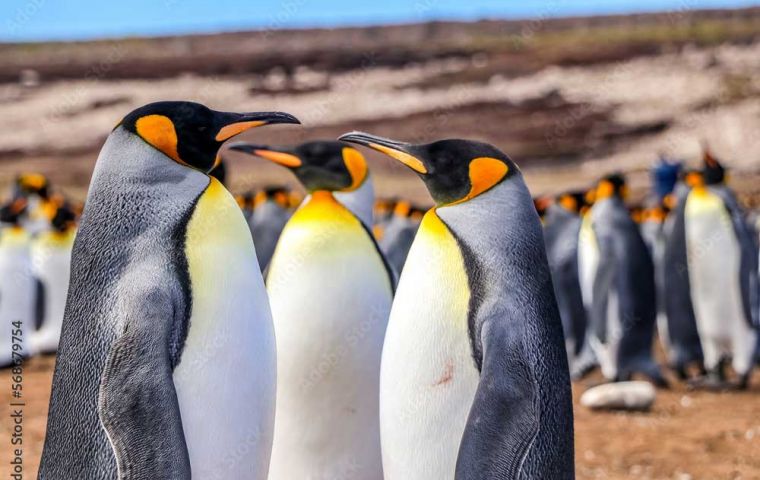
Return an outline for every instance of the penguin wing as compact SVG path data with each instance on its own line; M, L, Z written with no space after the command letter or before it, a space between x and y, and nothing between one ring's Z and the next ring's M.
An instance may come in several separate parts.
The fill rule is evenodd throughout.
M108 355L101 380L98 403L99 417L113 448L118 467L120 480L179 479L190 479L190 463L182 426L178 401L173 381L173 374L166 332L160 326L173 324L174 310L169 293L153 290L136 297L132 304L118 310L122 318L117 322L125 327L114 342Z
M526 360L527 354L517 331L493 318L483 324L481 335L483 342L483 356L480 380L470 412L458 455L455 480L508 479L518 479L524 459L539 429L535 380L532 370Z
M760 318L758 318L758 304L760 300L758 274L758 253L757 234L747 220L745 213L732 191L725 187L717 187L713 189L721 198L730 216L735 233L741 249L740 278L743 308L745 313L745 317L751 326L760 327Z
M392 296L395 294L397 283L398 274L391 265L380 247L371 230L360 218L356 217L360 224L372 243L384 266L389 282Z
M43 326L45 315L45 306L46 300L45 296L46 292L44 283L42 281L39 277L35 277L36 290L35 293L35 329L38 330Z

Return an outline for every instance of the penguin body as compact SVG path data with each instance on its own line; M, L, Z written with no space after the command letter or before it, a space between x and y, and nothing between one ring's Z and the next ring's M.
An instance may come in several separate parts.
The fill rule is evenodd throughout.
M754 304L753 293L757 288L757 249L737 203L730 192L719 186L696 186L689 195L685 207L685 236L691 296L706 369L720 378L721 360L732 358L732 366L741 379L742 386L746 386L753 365L757 338L757 328L753 314Z
M0 335L0 368L20 364L23 358L28 357L35 353L31 339L35 327L36 285L33 273L30 253L31 235L18 225L5 228L0 234Z
M359 152L344 143L317 141L290 148L236 144L231 148L265 158L290 168L309 193L283 229L268 270L267 283L275 326L278 355L277 409L270 476L271 480L338 478L378 480L383 478L380 444L378 393L381 353L395 281L378 247L364 222L338 199L334 191L350 192L359 187L367 175L366 163Z
M593 275L593 287L589 317L592 329L591 342L605 377L610 380L628 380L635 373L643 373L660 386L667 384L652 356L652 347L656 317L656 292L654 266L646 245L637 226L631 218L621 198L625 189L624 179L613 174L600 182L596 201L590 212L590 225L593 236L592 243L598 247L598 264Z
M559 202L548 207L544 219L544 236L548 259L563 327L567 353L573 371L573 361L582 351L585 345L586 327L587 322L586 313L583 302L578 265L578 247L579 237L582 221L578 213L579 209L578 199L570 195L562 195ZM572 201L576 204L575 208L562 205L564 199L568 203Z
M438 206L426 213L407 258L392 309L383 354L380 397L384 471L386 479L574 478L572 434L572 409L567 362L562 339L562 329L552 289L540 224L529 194L515 165L502 153L489 145L461 140L446 140L426 145L405 144L362 133L350 133L340 139L372 147L395 158L420 173Z
M378 242L379 246L386 256L389 264L393 267L396 272L400 273L402 270L418 228L420 222L411 217L411 206L406 202L401 201L397 205L393 217L387 224L384 230L382 238Z
M40 326L32 335L32 342L35 350L41 353L56 353L58 346L62 326L70 276L71 256L75 234L75 228L70 228L64 231L51 230L39 234L34 240L31 247L31 255L34 275L41 287L38 291L41 297L37 300L42 304L42 317Z
M239 114L216 112L191 102L160 102L132 111L110 134L97 161L72 256L72 275L54 377L46 439L39 473L41 479L77 478L100 479L125 478L129 479L208 477L266 479L271 444L275 387L275 353L270 311L249 232L235 200L216 179L204 174L213 168L221 142L243 130L267 123L296 123L295 118L282 114ZM246 455L228 456L245 444Z
M684 179L676 185L673 194L675 205L665 221L663 228L664 242L662 264L662 304L664 308L667 323L666 328L659 329L660 337L664 344L669 364L682 378L687 378L686 367L695 363L701 368L703 361L703 354L695 317L691 294L687 253L685 213L686 201L691 188Z
M276 197L284 199L287 194L284 189L276 188L271 188L257 194L254 201L256 205L249 223L261 271L263 272L269 264L282 231L291 214L286 205Z

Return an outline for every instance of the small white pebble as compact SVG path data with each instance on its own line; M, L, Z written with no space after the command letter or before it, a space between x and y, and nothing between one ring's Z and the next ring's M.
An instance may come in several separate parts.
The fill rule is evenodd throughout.
M689 408L693 403L692 399L688 395L684 395L683 397L682 395L680 402L681 406L685 408Z

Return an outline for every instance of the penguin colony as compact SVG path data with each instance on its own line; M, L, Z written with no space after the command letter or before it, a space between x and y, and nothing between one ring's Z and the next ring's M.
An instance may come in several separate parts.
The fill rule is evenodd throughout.
M570 381L598 368L611 383L642 375L660 387L668 384L651 351L656 336L665 348L668 365L679 378L705 388L746 388L758 355L758 232L727 185L725 167L707 151L700 169L683 170L680 164L661 161L653 170L653 192L642 208L627 207L628 186L622 174L607 175L587 190L533 199L515 162L491 145L457 138L416 145L355 131L338 138L282 147L233 141L229 149L276 163L292 173L306 192L306 198L278 185L234 196L225 189L221 145L246 130L271 124L299 124L294 116L281 112L221 113L192 102L157 102L128 113L108 136L97 161L84 209L54 194L45 176L21 174L0 213L0 364L10 367L35 354L58 353L39 479L433 479L574 479L573 422ZM436 204L427 210L402 199L375 199L370 168L361 149L377 150L418 174ZM9 339L20 326L23 350L15 352Z

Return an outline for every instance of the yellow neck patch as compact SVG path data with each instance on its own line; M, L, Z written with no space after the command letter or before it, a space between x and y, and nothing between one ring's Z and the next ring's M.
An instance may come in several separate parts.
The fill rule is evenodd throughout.
M438 215L436 209L432 207L424 216L420 225L420 231L432 236L445 236L449 235L448 229Z
M187 165L179 156L177 149L178 139L173 122L168 117L161 115L154 114L141 117L136 121L135 126L138 135L154 147L180 164Z
M469 168L469 175L471 186L470 192L465 197L450 204L451 205L465 202L487 191L500 182L506 176L509 171L509 167L503 161L489 157L479 157L470 161Z
M342 148L342 156L345 164L351 176L352 182L350 186L342 191L353 191L360 187L365 180L367 175L367 163L363 156L358 150L348 147Z

